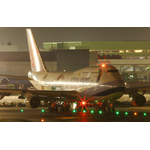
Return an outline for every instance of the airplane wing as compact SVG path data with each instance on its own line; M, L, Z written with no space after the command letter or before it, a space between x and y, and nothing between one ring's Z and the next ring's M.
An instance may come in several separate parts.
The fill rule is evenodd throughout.
M30 78L25 76L18 76L8 75L0 74L0 76L6 77L9 78L13 78L23 80L34 80Z
M70 98L75 97L77 96L77 92L75 91L54 91L40 90L30 90L16 89L0 89L0 94L9 95L14 93L19 94L26 93L28 92L34 95L39 96L43 96L58 97L63 97Z
M139 87L130 87L125 89L125 93L123 94L128 94L138 92L145 92L150 90L150 86L143 86Z

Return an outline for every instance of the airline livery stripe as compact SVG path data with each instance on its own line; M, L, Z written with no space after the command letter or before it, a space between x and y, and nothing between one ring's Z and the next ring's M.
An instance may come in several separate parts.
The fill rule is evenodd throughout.
M97 93L91 96L104 96L115 93L119 92L123 92L124 94L125 90L125 87L119 87L115 88L109 89L108 90Z

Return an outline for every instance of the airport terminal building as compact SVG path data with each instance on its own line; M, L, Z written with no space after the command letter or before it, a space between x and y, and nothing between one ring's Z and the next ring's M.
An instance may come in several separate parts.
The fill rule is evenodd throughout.
M79 41L77 42L49 42L43 43L43 48L48 49L63 49L67 48L71 50L84 49L89 49L89 55L91 55L93 59L97 60L97 63L100 63L96 56L94 59L94 52L99 54L99 58L103 61L105 57L106 61L110 61L110 64L115 66L119 71L120 73L125 75L125 77L127 80L127 82L149 82L150 80L150 41L105 41L85 42ZM90 62L92 60L89 60L89 64L91 67L94 63Z
M84 67L93 66L97 63L100 63L97 57L97 53L102 61L106 58L106 61L110 61L110 65L114 65L118 69L120 73L124 75L127 82L150 82L150 41L105 41L89 42L75 41L73 42L44 42L41 50L41 54L46 66L48 70L53 71L61 71L65 70L70 71L74 71L80 69ZM0 45L0 74L16 75L21 76L27 76L28 71L31 70L30 63L29 54L28 50L24 51L18 50L17 45Z

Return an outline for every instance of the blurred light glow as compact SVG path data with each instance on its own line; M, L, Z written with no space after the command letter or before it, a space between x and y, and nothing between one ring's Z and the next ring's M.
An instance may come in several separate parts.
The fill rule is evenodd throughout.
M119 111L116 111L116 114L119 115Z
M41 112L44 112L46 110L42 109Z
M102 64L102 67L105 67L105 64Z
M85 111L87 110L83 110L83 113L87 112Z
M73 109L75 109L77 105L76 103L73 103Z
M94 113L93 109L92 111L91 109L91 113Z
M134 52L138 53L143 52L143 50L134 50Z
M41 122L44 122L46 120L42 119L41 118Z
M99 114L102 114L102 111L99 111Z
M82 102L82 105L85 105L86 103L87 102Z
M73 109L73 113L77 112L75 111L77 110Z

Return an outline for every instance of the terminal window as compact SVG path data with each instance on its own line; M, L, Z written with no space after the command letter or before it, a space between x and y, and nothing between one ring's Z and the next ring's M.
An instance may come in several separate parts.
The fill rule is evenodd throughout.
M126 53L144 53L146 51L143 49L128 49L127 48Z
M127 56L126 59L145 59L145 56Z
M90 52L94 52L103 53L103 50L89 50Z
M124 50L105 50L105 53L124 53Z
M150 49L147 49L147 52L150 53Z

